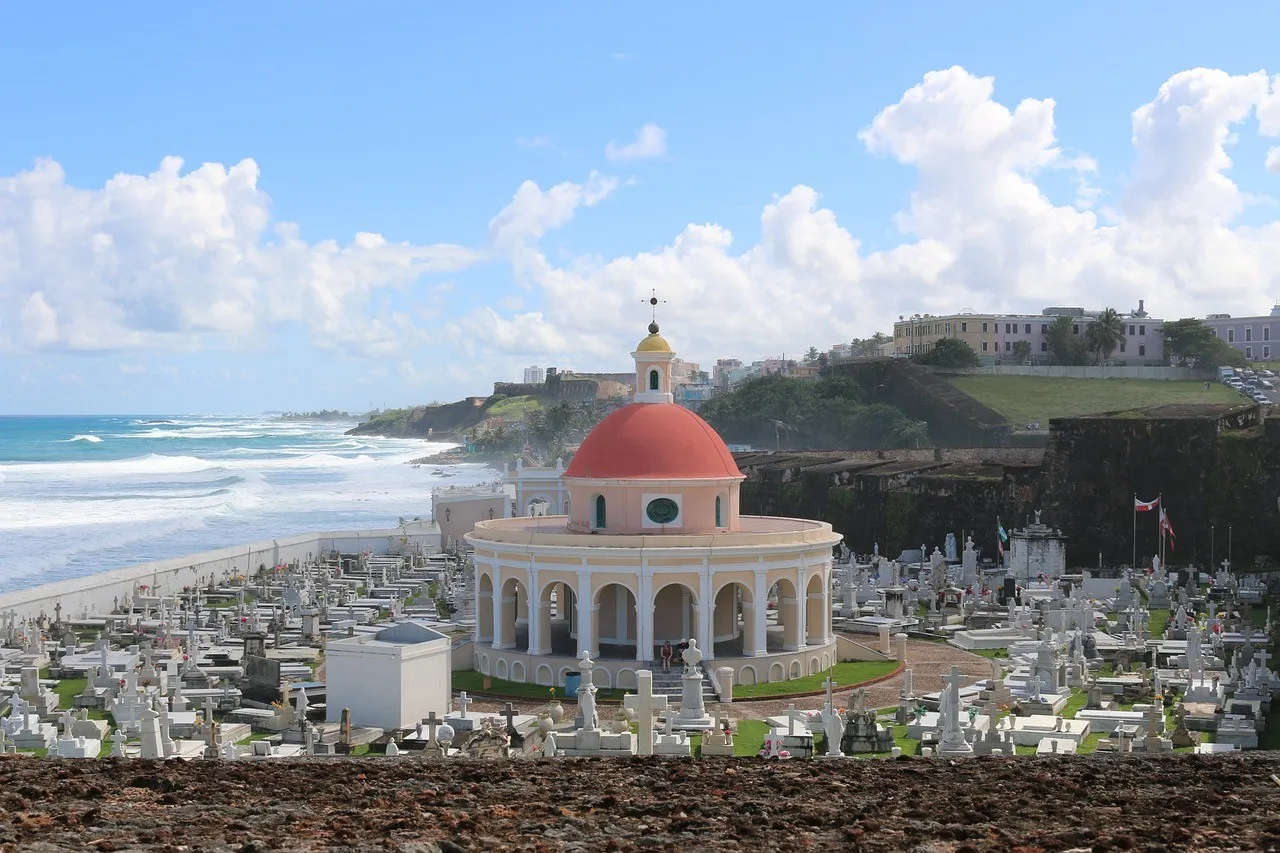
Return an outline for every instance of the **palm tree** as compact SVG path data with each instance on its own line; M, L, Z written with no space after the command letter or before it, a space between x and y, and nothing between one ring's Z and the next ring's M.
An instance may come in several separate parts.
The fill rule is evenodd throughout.
M1086 343L1089 350L1101 361L1109 360L1112 354L1119 346L1125 336L1125 328L1122 318L1113 308L1106 308L1101 313L1089 326L1086 331Z

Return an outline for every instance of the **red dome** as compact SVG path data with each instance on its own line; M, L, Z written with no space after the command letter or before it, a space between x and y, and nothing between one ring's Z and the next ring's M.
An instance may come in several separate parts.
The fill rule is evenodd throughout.
M566 472L565 477L608 479L716 479L742 476L728 448L712 427L694 413L678 405L666 403L632 403L611 414L593 429L574 456Z

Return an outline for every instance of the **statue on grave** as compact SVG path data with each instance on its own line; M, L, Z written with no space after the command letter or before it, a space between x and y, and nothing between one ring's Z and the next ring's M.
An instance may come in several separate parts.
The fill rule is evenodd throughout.
M827 717L824 728L827 748L827 755L833 756L841 754L840 743L844 733L845 722L842 716L835 707L831 705L828 709Z
M682 654L682 657L685 664L685 676L691 676L699 675L698 666L702 658L702 654L698 647L695 639L688 640L688 646Z

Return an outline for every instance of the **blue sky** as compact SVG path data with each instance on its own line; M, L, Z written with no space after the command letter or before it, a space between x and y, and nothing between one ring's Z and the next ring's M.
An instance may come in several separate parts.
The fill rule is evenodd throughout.
M0 14L0 413L217 412L407 404L484 392L528 363L622 370L647 318L638 298L656 286L668 297L663 328L690 359L757 358L888 329L899 312L1022 309L1143 297L1157 313L1266 312L1275 296L1279 178L1263 166L1278 140L1258 133L1280 101L1263 71L1280 73L1280 8L1270 4L1073 3L1069 9L973 14L951 4L694 4L447 7L443 4L135 4L52 15L33 3ZM1157 121L1148 146L1135 155L1133 112L1149 102L1172 116L1187 108L1203 118L1203 134ZM328 240L350 249L360 232L382 234L388 245L354 247L332 277L314 274ZM240 181L179 184L205 162L227 170L247 159L257 166ZM877 131L872 122L933 72L964 68L936 82ZM658 127L661 141L629 159L609 158L605 146L632 143L646 123ZM999 132L1001 113L1027 98L1054 103ZM184 160L168 202L155 176L167 156ZM1187 78L1160 98L1166 80L1201 66L1227 74ZM1005 181L1006 172L1041 194L1040 208ZM281 251L278 223L296 224L293 250ZM507 208L518 227L500 234L489 223ZM21 180L44 157L62 171ZM174 212L172 198L194 199L190 218ZM976 80L995 78L989 99Z

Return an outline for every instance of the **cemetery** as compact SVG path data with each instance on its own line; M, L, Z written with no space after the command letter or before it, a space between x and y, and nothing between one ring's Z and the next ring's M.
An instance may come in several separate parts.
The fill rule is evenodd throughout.
M625 847L647 838L694 848L734 838L747 848L802 846L800 839L892 850L929 838L998 849L1008 837L1040 837L1046 847L1130 846L1136 837L1203 849L1215 837L1280 844L1280 716L1273 613L1280 577L1221 565L1170 569L1158 555L1132 566L1071 569L1065 536L1039 518L1011 531L999 558L982 560L971 536L955 536L889 557L875 544L858 555L826 523L739 514L736 467L726 449L669 400L671 351L655 326L637 348L638 401L606 418L567 466L509 468L500 487L436 490L433 522L397 547L334 547L276 564L139 578L106 605L100 593L65 604L56 590L22 610L0 609L0 762L10 781L0 803L20 815L71 815L80 792L92 789L103 839L164 809L166 827L156 844L202 846L199 824L181 825L193 800L235 821L255 803L282 820L270 845L386 846L419 828L457 848L498 846L539 829L551 847L573 840L559 819ZM1142 801L1123 816L1092 810L1156 782L1168 786L1170 816ZM312 792L331 809L392 808L382 819L320 823L305 799ZM1072 779L1069 826L1046 827L1034 811ZM246 762L256 790L233 801L218 786ZM25 818L0 825L0 842L21 845L31 839ZM82 780L54 795L51 771ZM255 830L243 822L228 835L254 846ZM1240 805L1197 793L1227 786ZM1237 816L1260 810L1274 818L1243 825ZM891 791L909 783L910 803Z

